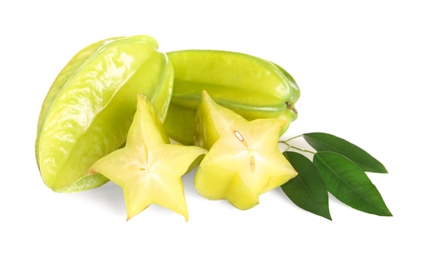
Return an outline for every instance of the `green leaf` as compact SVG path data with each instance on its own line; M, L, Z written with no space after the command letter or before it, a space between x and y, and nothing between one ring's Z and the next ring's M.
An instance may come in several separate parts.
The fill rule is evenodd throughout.
M317 169L309 159L299 153L293 152L283 152L284 155L298 173L296 177L283 185L281 187L284 192L290 199L294 203L301 208L305 210L328 219L331 220L328 201L328 193L325 185Z
M304 139L317 151L329 151L337 153L342 155L350 159L365 171L368 172L387 173L387 171L383 164L376 159L368 153L359 147L343 139L333 135L325 133L307 133L303 135Z
M317 152L314 156L313 161L320 173L329 192L338 199L344 203L358 210L365 212L382 216L392 216L392 215L383 200L381 195L365 173L361 168L349 159L339 154L331 152Z

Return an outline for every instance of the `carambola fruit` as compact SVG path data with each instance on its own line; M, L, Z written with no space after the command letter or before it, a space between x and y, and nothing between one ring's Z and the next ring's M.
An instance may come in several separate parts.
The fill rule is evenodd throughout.
M117 150L98 160L91 168L89 172L94 176L102 174L118 185L123 189L127 212L127 220L141 212L151 204L157 204L172 210L182 215L188 220L188 213L183 189L182 176L191 169L196 166L198 162L207 151L200 147L171 144L169 139L166 135L161 121L157 116L154 108L145 96L138 96L138 107L132 124L129 130L126 145L125 147Z
M261 118L280 118L285 120L285 128L289 127L290 122L296 119L297 115L295 104L300 95L300 91L293 77L279 66L271 62L246 54L234 52L211 50L185 50L166 53L173 65L175 73L173 94L165 124L166 131L171 138L184 144L193 144L195 110L201 99L201 94L203 90L207 91L214 101L250 120Z
M39 117L35 150L38 166L44 182L51 189L62 192L79 191L96 188L109 180L101 175L86 176L88 169L96 160L123 146L136 109L136 97L139 92L148 97L155 107L161 120L165 118L172 92L174 71L165 53L157 52L158 45L154 38L147 36L140 35L129 37L118 37L97 42L85 48L75 55L59 74L52 85L44 101Z
M288 122L284 119L277 118L259 119L248 121L236 113L219 105L204 91L196 113L195 144L210 150L199 165L194 180L194 184L198 192L206 198L215 200L226 199L238 209L248 209L258 204L259 200L259 195L280 186L295 177L297 173L278 148L278 143L280 132Z

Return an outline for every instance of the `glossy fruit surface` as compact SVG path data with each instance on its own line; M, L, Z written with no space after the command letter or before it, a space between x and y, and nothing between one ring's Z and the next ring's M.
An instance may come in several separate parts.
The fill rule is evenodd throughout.
M261 118L283 118L289 123L297 118L295 104L300 95L300 91L292 76L279 66L273 63L247 54L232 52L212 50L186 50L167 53L174 67L175 74L173 95L169 109L168 116L165 121L165 128L170 137L179 142L188 144L193 142L194 115L195 110L201 99L202 90L206 90L215 102L239 114L249 120Z
M258 204L260 194L280 186L296 176L296 172L278 148L278 143L281 129L285 128L286 120L276 118L260 119L249 121L234 112L215 103L205 91L203 97L196 114L195 139L195 144L210 150L200 164L195 175L194 183L197 190L204 197L215 200L226 199L236 207L240 209L248 209Z
M156 114L154 108L145 96L138 96L138 108L128 134L126 146L111 153L97 161L90 169L90 174L99 175L104 175L123 189L127 212L127 220L146 209L150 204L156 204L167 208L182 215L188 220L188 214L181 177L193 167L198 158L204 155L207 151L200 147L171 144L169 139L166 135L161 121Z
M45 99L39 116L37 136L35 150L38 166L42 177L46 185L55 191L80 191L94 188L103 184L109 180L100 175L91 176L87 177L87 171L94 162L105 155L121 147L124 143L136 109L136 95L140 93L148 97L156 108L161 119L165 118L172 91L174 73L170 62L165 54L157 51L158 45L155 39L148 36L138 35L139 36L111 38L95 43L85 48L75 55L59 74L50 89Z

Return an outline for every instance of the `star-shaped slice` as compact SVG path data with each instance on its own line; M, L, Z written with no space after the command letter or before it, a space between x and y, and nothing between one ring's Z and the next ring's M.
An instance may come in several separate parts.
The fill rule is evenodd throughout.
M278 140L287 123L282 119L259 119L248 121L234 112L215 103L207 93L203 91L202 100L197 110L196 116L195 143L210 150L200 164L196 173L194 182L197 190L202 196L211 199L226 199L238 209L249 209L259 203L259 195L283 184L295 177L297 173L278 148Z
M188 214L183 185L182 180L182 176L195 166L198 161L207 151L202 148L194 146L184 146L176 144L170 144L170 139L166 136L162 123L157 115L153 106L146 97L138 95L137 109L131 126L129 130L125 147L115 151L97 161L90 169L89 174L101 174L120 186L123 190L127 213L127 220L141 212L153 203L167 208L184 216L186 221L188 220Z

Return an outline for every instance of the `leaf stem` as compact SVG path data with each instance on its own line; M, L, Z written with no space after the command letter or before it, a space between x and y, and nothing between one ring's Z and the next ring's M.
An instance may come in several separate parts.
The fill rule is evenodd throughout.
M279 143L282 143L286 145L287 146L286 151L290 149L292 149L307 153L315 154L315 152L310 150L304 149L291 145L287 142L287 140L285 141L281 140L283 141L279 141Z
M307 153L315 154L315 152L310 150L300 148L289 144L290 141L300 137L303 137L302 133L301 135L294 136L286 140L279 140L279 143L282 143L286 145L287 146L286 151L290 149L292 149Z
M295 136L294 136L288 139L283 141L279 141L279 142L287 144L288 142L294 139L301 137L303 137L303 134Z

